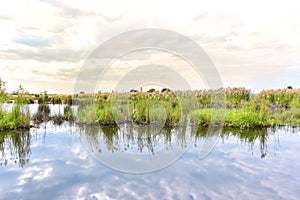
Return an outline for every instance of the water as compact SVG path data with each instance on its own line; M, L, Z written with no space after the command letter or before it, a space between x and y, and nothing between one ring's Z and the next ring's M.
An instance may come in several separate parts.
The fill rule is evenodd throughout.
M206 128L190 127L179 127L175 129L165 128L158 126L135 126L124 124L117 127L102 127L92 126L80 127L71 123L64 123L58 126L49 121L27 131L18 131L0 132L0 199L300 199L300 171L300 130L288 127L250 130L230 129L223 129L221 133L209 134ZM217 143L211 152L203 159L199 159L199 154L208 138L212 141L217 138ZM55 113L64 108L52 107L51 114ZM30 110L38 109L31 105Z

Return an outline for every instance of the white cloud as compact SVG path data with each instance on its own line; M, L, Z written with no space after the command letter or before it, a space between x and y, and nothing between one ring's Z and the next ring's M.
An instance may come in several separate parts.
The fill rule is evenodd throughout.
M42 0L31 0L26 2L12 1L4 2L0 9L0 55L1 63L0 70L1 78L7 82L10 91L20 84L26 84L29 91L36 92L42 91L47 86L47 90L55 92L72 92L75 78L79 68L90 52L103 42L113 36L132 29L149 27L164 28L176 31L190 37L202 46L213 60L219 70L225 85L244 85L256 89L267 87L283 87L291 84L295 87L299 87L300 82L293 78L289 78L289 69L285 66L294 66L298 74L300 70L299 62L300 30L299 2L295 1L260 1L242 2L233 0L224 2L216 1L155 1L134 1L128 2L117 0L109 1L66 1L62 2ZM69 74L55 73L55 77L41 74L44 68L51 68L55 72L63 71L66 67L71 70ZM18 68L24 68L22 78L18 75ZM58 84L64 86L58 88Z
M37 167L36 166L25 169L24 173L18 178L18 186L22 186L26 184L28 181L32 180L40 182L46 178L51 176L51 174L53 170L50 166L46 164L43 168Z

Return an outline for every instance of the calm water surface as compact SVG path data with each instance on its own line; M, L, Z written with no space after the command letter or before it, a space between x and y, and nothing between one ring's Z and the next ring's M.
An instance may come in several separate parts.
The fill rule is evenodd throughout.
M191 136L185 137L180 129L174 130L157 127L121 127L117 128L81 127L66 123L59 125L54 125L50 122L28 131L18 132L0 132L0 199L300 199L300 130L287 127L275 129L245 130L223 130L214 149L205 159L199 159L198 155L202 144L207 136L205 129L194 127L190 128ZM149 173L135 174L121 172L110 167L106 163L100 162L108 158L115 160L121 155L120 162L126 166L126 155L146 156L148 164L155 161L162 154L169 155L180 150L188 149L183 155L171 165ZM161 134L157 134L159 129Z

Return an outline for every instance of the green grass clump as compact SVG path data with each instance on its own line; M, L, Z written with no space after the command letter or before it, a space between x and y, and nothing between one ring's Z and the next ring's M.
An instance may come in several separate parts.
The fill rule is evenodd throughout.
M69 105L67 105L64 109L64 116L65 120L69 121L73 121L74 119L74 113L71 106Z
M91 104L88 104L80 105L78 109L77 118L77 122L80 123L85 123L90 124L95 123L97 122L96 117L95 110L95 106L92 102Z
M99 105L102 107L98 108L96 106L96 116L97 120L100 124L107 125L111 125L116 123L113 115L112 100L110 99L108 99L102 102L104 103Z
M175 95L169 93L167 95L163 95L158 92L151 94L143 94L135 95L131 97L129 102L130 106L130 113L132 113L131 117L133 121L138 124L150 124L171 125L175 125L179 124L182 120L182 105ZM165 90L164 93L167 93Z
M283 126L287 125L296 126L300 126L300 102L295 102L291 104L291 109L287 110L282 108L278 108L275 112L270 110L267 105L268 104L263 103L258 106L254 106L250 104L246 105L242 108L230 109L220 109L206 108L195 111L191 113L191 119L193 123L199 125L203 126L212 125L221 125L227 127L234 127L247 128L277 126Z
M4 113L1 109L0 112L0 129L3 130L10 130L20 128L30 128L30 116L29 111L28 109L24 109L24 111L21 110L21 106L17 104L15 104L11 112L7 113Z
M262 115L259 112L243 108L241 109L237 109L227 110L225 114L225 117L224 126L231 127L239 127L243 128L256 127L261 127L268 126L270 125L268 120Z
M28 95L24 95L24 91L22 87L20 85L19 90L19 92L17 97L16 102L13 107L12 111L8 113L4 113L1 108L1 104L6 101L8 100L8 96L5 92L5 82L3 82L0 77L0 130L8 130L20 128L30 128L30 116L29 109L24 107L23 106L23 110L21 107L21 103L25 96L27 96Z
M270 124L268 119L267 119L258 112L253 110L244 108L238 109L219 109L207 108L205 109L201 109L193 112L191 115L192 122L195 124L203 126L214 125L221 125L227 127L239 127L244 128L269 126Z

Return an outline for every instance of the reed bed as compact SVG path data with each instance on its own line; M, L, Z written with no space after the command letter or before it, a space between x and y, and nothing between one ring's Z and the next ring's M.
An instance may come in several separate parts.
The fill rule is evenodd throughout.
M115 125L116 123L129 122L148 125L155 124L173 126L184 124L189 120L194 125L206 126L213 125L218 126L248 128L249 127L262 127L287 125L294 126L300 126L300 89L290 89L264 90L258 94L252 94L250 89L242 88L226 88L215 90L179 91L153 92L147 92L113 93L99 93L94 96L94 105L93 109L96 114L93 119L95 121L105 125Z
M4 113L0 108L0 129L13 129L19 127L30 127L30 121L44 122L50 120L60 123L63 121L75 121L82 124L90 124L115 125L119 123L133 123L145 125L154 125L177 126L189 123L194 125L205 126L213 125L218 126L247 128L248 127L257 127L280 126L286 125L295 126L300 126L300 89L290 89L264 90L257 94L252 93L252 91L243 87L225 88L210 90L180 91L173 91L166 89L160 91L150 90L147 92L139 92L135 90L131 90L131 92L119 93L114 92L108 93L86 94L82 93L73 95L50 95L45 92L41 94L28 94L21 86L16 94L8 95L5 91L4 83L0 80L0 103L7 102L14 102L14 107L11 113ZM59 113L57 116L45 118L48 114L46 108L50 104L63 104L67 105L63 113ZM39 112L30 119L29 113L21 105L31 103L40 103ZM75 117L71 105L78 106L78 111Z

